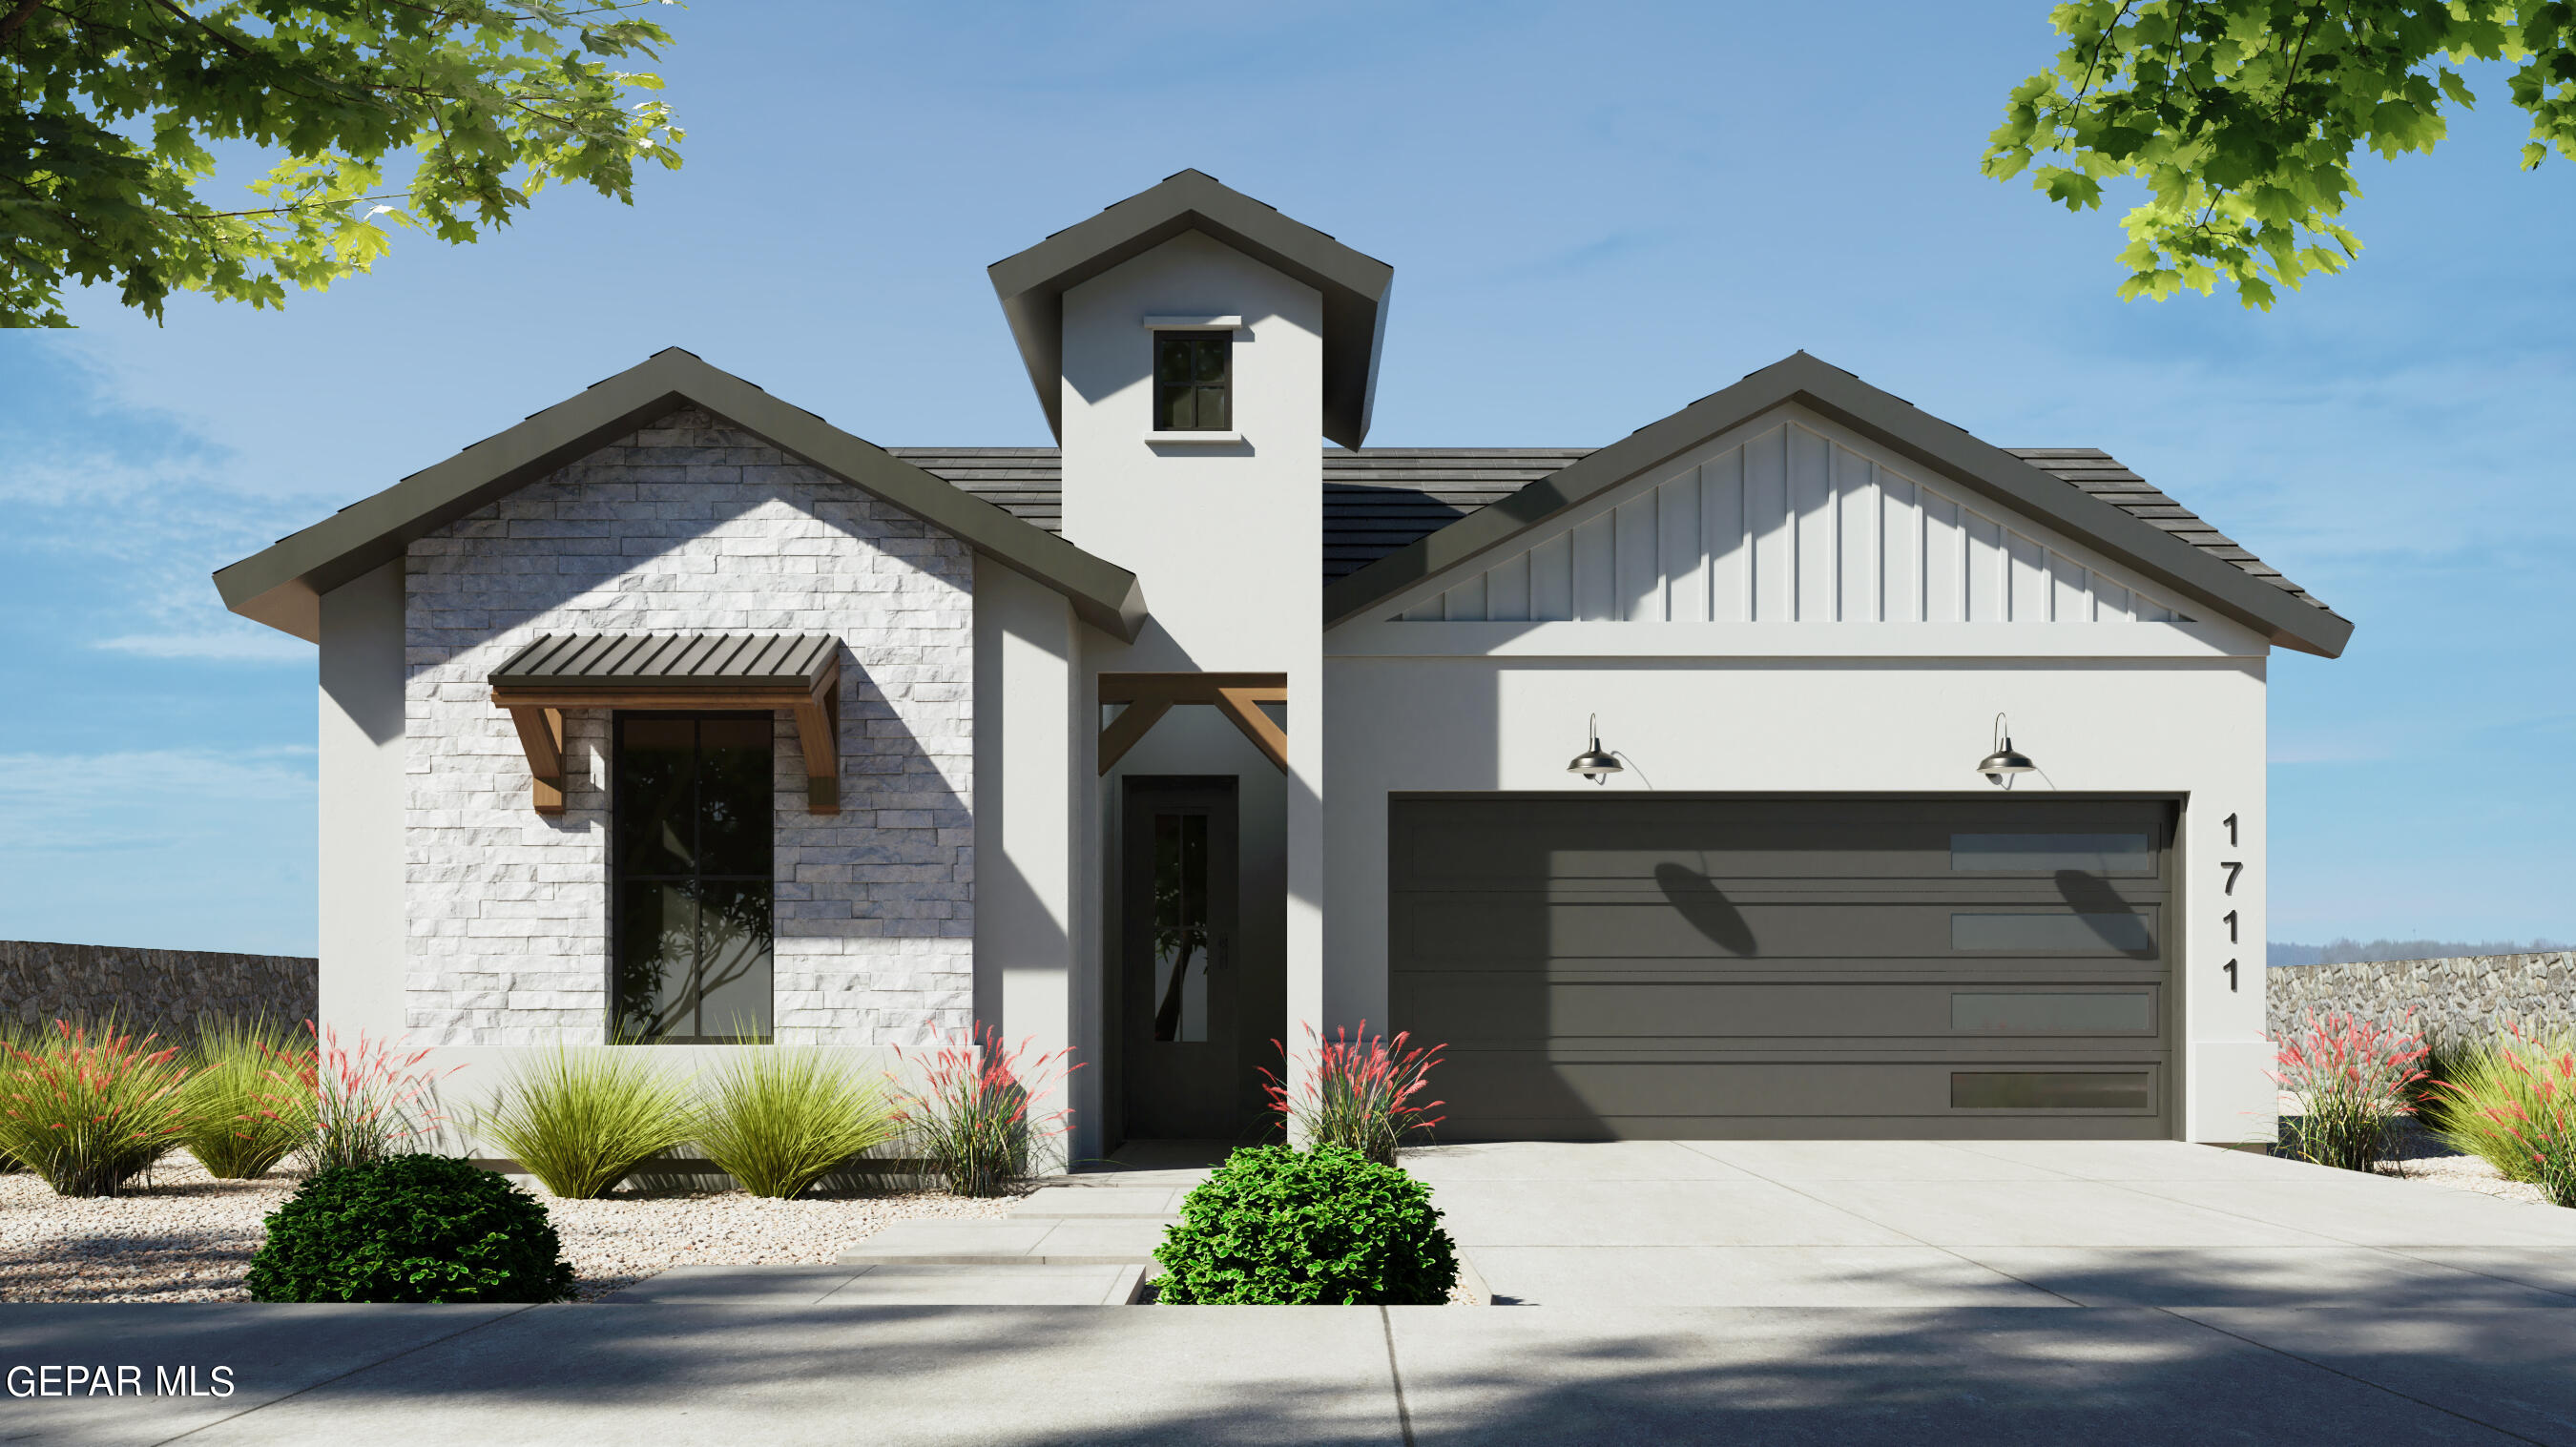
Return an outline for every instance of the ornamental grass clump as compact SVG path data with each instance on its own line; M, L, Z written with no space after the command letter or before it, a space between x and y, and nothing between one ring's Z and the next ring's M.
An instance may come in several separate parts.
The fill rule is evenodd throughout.
M176 1047L157 1047L157 1036L137 1037L117 1029L112 1018L95 1030L57 1020L52 1031L25 1044L7 1045L8 1068L0 1092L0 1149L43 1178L59 1196L113 1197L181 1144L189 1122L188 1071Z
M1180 1216L1154 1254L1164 1273L1156 1282L1158 1304L1329 1305L1435 1305L1444 1303L1457 1275L1455 1249L1425 1186L1401 1169L1371 1161L1355 1150L1327 1144L1305 1152L1281 1145L1239 1149L1183 1200Z
M897 1095L902 1127L952 1194L983 1198L1006 1194L1029 1175L1039 1142L1064 1134L1071 1113L1066 1108L1033 1116L1031 1102L1048 1097L1076 1065L1069 1062L1069 1048L1029 1057L1030 1041L1008 1048L996 1032L979 1022L970 1032L952 1035L933 1029L933 1045L916 1060L899 1049L897 1055L918 1070L920 1088Z
M900 1130L897 1108L880 1081L853 1071L843 1053L817 1047L770 1047L742 1050L716 1076L706 1095L696 1139L703 1153L755 1197L793 1198L851 1159L892 1139Z
M315 1046L297 1062L273 1069L270 1076L282 1090L295 1092L312 1103L314 1129L300 1156L311 1171L372 1164L388 1158L426 1138L435 1138L447 1120L437 1109L437 1082L460 1066L443 1071L422 1069L428 1049L408 1050L361 1032L354 1046L343 1045L332 1028L315 1029L309 1020L305 1027Z
M2309 1015L2302 1035L2278 1043L2273 1080L2298 1098L2302 1111L2286 1145L2296 1157L2321 1165L2369 1173L2385 1151L2394 1120L2411 1113L2426 1050L2421 1039L2342 1015Z
M251 1299L264 1302L535 1303L571 1299L574 1277L543 1204L498 1175L449 1157L410 1153L316 1172L267 1222L267 1235L246 1276Z
M2515 1027L2509 1037L2466 1053L2446 1073L2436 1092L2443 1102L2437 1130L2444 1143L2489 1162L2505 1179L2549 1187L2544 1179L2551 1159L2564 1155L2566 1147L2551 1144L2562 1138L2552 1125L2568 1107L2565 1063L2576 1053L2576 1041L2565 1035L2538 1041Z
M556 1197L571 1199L601 1198L646 1161L688 1142L697 1128L697 1112L686 1085L653 1063L648 1054L620 1046L557 1047L525 1059L476 1118L479 1132L508 1152Z
M1428 1078L1446 1045L1408 1049L1409 1032L1400 1032L1391 1039L1368 1035L1364 1020L1354 1032L1337 1031L1329 1042L1307 1025L1313 1063L1294 1092L1274 1073L1263 1069L1266 1094L1294 1136L1311 1145L1346 1146L1380 1165L1395 1165L1397 1148L1410 1137L1425 1136L1444 1118L1433 1114L1445 1101L1417 1099L1428 1089ZM1287 1065L1285 1046L1274 1040Z
M263 1019L210 1018L200 1022L192 1052L196 1069L187 1091L189 1120L182 1140L209 1173L222 1180L261 1177L311 1140L314 1129L312 1094L300 1084L311 1069L314 1046L310 1035Z

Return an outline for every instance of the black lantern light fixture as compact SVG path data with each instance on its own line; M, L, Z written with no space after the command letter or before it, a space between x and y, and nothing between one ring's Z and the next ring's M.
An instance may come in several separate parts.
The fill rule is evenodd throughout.
M2036 771L2037 766L2031 758L2015 749L2010 734L2006 714L1998 713L1995 719L1992 751L1976 765L1976 771L1984 775L1990 783L2007 789L2011 787L2011 777Z
M1607 776L1623 772L1623 766L1617 757L1601 748L1596 713L1590 717L1590 744L1586 751L1576 756L1567 766L1567 772L1584 776L1597 785L1604 784Z

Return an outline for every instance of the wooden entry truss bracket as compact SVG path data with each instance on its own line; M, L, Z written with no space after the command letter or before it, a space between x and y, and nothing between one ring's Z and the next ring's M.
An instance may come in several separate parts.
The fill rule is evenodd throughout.
M1265 703L1287 703L1289 695L1284 673L1104 673L1099 676L1099 703L1123 703L1128 706L1100 734L1098 771L1104 777L1171 708L1186 704L1211 705L1223 713L1270 762L1284 773L1289 769L1286 732L1259 706Z

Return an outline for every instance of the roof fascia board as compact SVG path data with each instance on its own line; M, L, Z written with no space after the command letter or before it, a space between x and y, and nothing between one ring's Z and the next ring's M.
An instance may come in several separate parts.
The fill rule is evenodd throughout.
M2213 608L2277 645L2330 657L2340 655L2352 623L2296 598L1872 386L1803 352L1755 373L1335 582L1325 590L1326 627L1348 621L1397 593L1512 541L1560 513L1772 408L1797 403L1979 494L2086 542L2112 560Z
M1325 359L1324 435L1346 447L1361 446L1370 423L1393 268L1191 169L1120 202L987 269L1051 429L1062 436L1062 293L1194 229L1320 292L1324 301Z
M922 519L1067 598L1083 621L1130 642L1141 629L1146 609L1136 576L1026 522L684 351L668 350L214 574L218 589L230 610L318 643L320 594L401 555L408 544L663 416L692 403Z

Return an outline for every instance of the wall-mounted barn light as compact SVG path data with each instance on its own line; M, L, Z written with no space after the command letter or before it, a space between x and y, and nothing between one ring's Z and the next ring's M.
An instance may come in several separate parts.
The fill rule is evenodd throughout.
M1590 745L1586 751L1576 756L1567 766L1567 772L1581 775L1598 785L1604 783L1608 775L1623 772L1623 766L1617 757L1601 748L1596 714L1590 718Z
M2038 768L2032 759L2016 750L2011 739L2006 714L1998 713L1995 719L1992 752L1977 764L1975 771L1984 775L1991 784L2009 789L2011 776L2033 772Z

